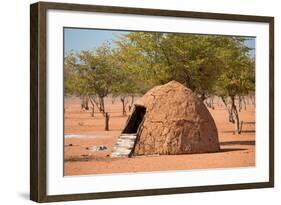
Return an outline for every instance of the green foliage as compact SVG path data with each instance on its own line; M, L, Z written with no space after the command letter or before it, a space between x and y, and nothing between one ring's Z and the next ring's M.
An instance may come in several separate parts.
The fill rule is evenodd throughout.
M250 58L247 54L247 49L244 45L241 39L234 38L231 42L228 43L228 47L221 49L220 57L222 66L223 66L219 75L215 82L214 87L214 94L221 96L233 96L240 95L238 96L248 95L250 92L255 90L255 70L254 66L255 64L254 60Z
M113 43L117 46L112 46L107 42L98 48L92 51L82 51L75 54L71 51L65 58L65 93L70 95L75 94L79 96L91 95L103 98L109 94L116 96L125 96L143 94L149 89L156 85L167 83L171 80L179 81L191 89L204 99L209 96L216 95L225 97L246 95L255 90L255 76L254 69L255 61L248 55L249 50L244 43L247 38L224 36L184 34L141 32L132 32L121 36Z
M79 69L79 64L77 64L77 59L76 55L72 52L71 52L65 57L64 62L64 83L65 95L73 95L73 94L81 96L81 95L85 95L87 92L87 83L84 78L81 77Z
M229 95L230 88L235 80L239 79L239 89L239 93L246 93L254 89L254 63L248 55L249 49L242 43L247 39L243 38L204 35L199 35L177 34L170 33L166 34L160 33L134 32L120 37L120 40L115 42L119 48L117 52L119 57L119 64L121 68L126 71L127 75L133 76L135 84L141 84L145 91L150 88L159 84L163 84L172 80L176 80L182 83L200 95L205 96L217 94Z

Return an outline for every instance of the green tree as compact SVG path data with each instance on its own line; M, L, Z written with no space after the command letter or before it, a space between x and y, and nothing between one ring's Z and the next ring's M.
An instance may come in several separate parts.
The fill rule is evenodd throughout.
M110 46L107 42L93 51L82 51L78 54L78 58L80 62L80 72L81 70L80 76L86 80L87 86L87 94L92 102L97 105L97 106L102 113L105 114L106 110L105 108L104 99L112 90L112 86L116 78L116 69L114 69L114 65L111 58L112 51Z
M115 97L119 97L122 103L122 114L126 116L126 107L129 104L129 111L133 103L136 95L144 94L148 90L156 85L164 84L172 80L178 81L193 90L203 101L216 95L221 97L226 107L229 114L229 120L235 124L236 133L240 133L240 126L239 111L241 107L241 101L242 97L254 92L255 79L254 70L254 60L248 55L249 51L244 42L247 38L237 37L206 35L182 34L147 32L133 32L119 36L119 39L114 42L116 46L111 46L108 42L93 51L82 51L77 54L69 53L65 59L65 93L70 95L75 94L81 97L86 103L90 101L94 113L95 104L105 117L106 113L104 98L110 94ZM131 105L129 102L129 97L131 97Z
M117 42L122 52L134 53L135 59L133 59L133 63L145 78L143 81L151 87L169 82L171 80L176 80L182 83L200 95L204 101L207 95L212 93L212 85L218 74L220 65L220 59L217 58L217 53L219 49L219 44L220 38L216 37L199 35L175 34L152 33L142 32L128 33ZM127 54L123 59L128 60ZM130 61L126 61L131 65Z
M82 75L83 73L81 69L81 65L78 62L77 56L72 51L65 56L64 61L64 94L67 95L75 95L80 97L81 99L81 108L84 109L88 110L89 109L88 104L88 99L87 95L89 91L88 82L86 78Z
M232 38L232 40L228 42L227 46L221 50L221 56L220 56L223 68L214 85L214 90L216 95L220 96L226 107L228 111L229 115L229 121L235 124L235 133L240 135L241 131L239 113L238 105L240 104L240 100L241 96L248 95L255 90L255 80L254 67L255 63L254 60L249 57L248 53L249 49L245 45L243 42L246 39L242 38Z
M90 102L92 106L92 116L94 116L94 109L96 105L105 118L105 128L108 129L109 114L106 111L104 99L108 94L112 92L113 84L117 80L116 70L113 63L112 58L112 52L113 52L109 43L105 43L93 51L81 51L75 55L72 53L68 54L65 59L65 72L67 73L66 78L65 85L67 93L77 94L82 100L82 104Z
M123 53L122 58L127 65L125 67L138 70L143 79L137 79L141 82L152 87L159 84L163 84L171 80L176 80L182 83L191 89L199 95L203 101L207 98L216 95L220 95L227 108L230 107L229 111L230 121L234 123L236 127L236 133L240 133L239 125L240 121L235 98L245 95L254 90L254 65L253 60L248 56L249 49L245 46L244 42L246 38L239 37L217 36L206 35L150 33L146 32L134 32L122 36L117 43L120 47L119 52Z

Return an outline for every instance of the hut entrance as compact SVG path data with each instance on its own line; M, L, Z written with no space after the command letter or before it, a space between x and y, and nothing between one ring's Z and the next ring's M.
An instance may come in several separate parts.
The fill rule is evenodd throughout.
M125 128L122 133L137 133L138 128L142 121L146 112L146 108L142 106L137 106L136 104L135 109L130 118L128 122L126 127Z
M114 147L113 152L109 155L112 157L131 157L136 143L138 129L142 122L145 114L146 112L146 108L142 106L135 106L134 110L132 114L129 118L127 122L127 124L120 136L118 137L117 142Z

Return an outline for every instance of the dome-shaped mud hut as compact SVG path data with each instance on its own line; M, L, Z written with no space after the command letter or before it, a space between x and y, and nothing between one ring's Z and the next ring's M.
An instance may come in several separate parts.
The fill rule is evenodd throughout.
M172 81L164 85L154 87L136 102L133 112L129 117L125 127L121 135L118 139L111 156L113 157L124 156L149 155L165 155L184 154L197 153L216 152L220 149L219 145L217 128L211 115L206 107L201 100L189 89L176 81Z

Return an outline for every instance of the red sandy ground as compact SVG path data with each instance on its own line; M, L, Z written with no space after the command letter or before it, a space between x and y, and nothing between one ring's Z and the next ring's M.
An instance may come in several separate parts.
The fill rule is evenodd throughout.
M144 156L129 158L110 158L109 156L118 137L128 117L122 117L120 100L116 99L113 104L111 99L106 99L106 108L110 115L110 131L104 132L104 117L99 113L95 113L95 117L91 117L91 111L82 111L80 107L80 102L78 98L65 98L65 135L76 135L72 138L66 137L64 143L64 175L75 175L102 174L114 173L135 172L165 171L172 170L205 169L203 168L219 168L242 167L255 166L255 125L244 125L244 132L240 135L233 135L234 125L228 122L228 114L223 105L216 105L215 110L209 109L216 123L219 133L219 138L221 151L216 153L158 156ZM247 109L240 112L241 120L248 122L255 122L255 108L251 105L247 105ZM101 146L107 146L107 150L93 152L90 148L94 146Z

